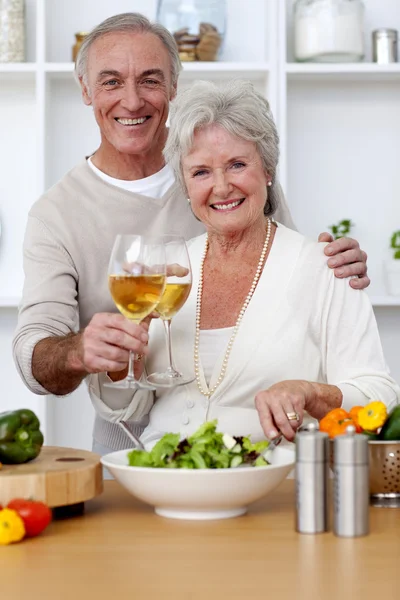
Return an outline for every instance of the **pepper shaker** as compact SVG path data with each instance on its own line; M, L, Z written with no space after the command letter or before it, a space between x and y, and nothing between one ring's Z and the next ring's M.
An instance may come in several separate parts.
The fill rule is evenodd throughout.
M328 456L329 449L328 442L328 435L318 431L316 424L310 423L307 429L298 432L296 436L296 463L295 468L296 490L296 530L300 533L320 533L328 530L328 481L329 477Z
M346 434L338 436L334 439L334 534L338 536L353 537L367 535L369 531L369 452L367 435L355 434L355 426L348 426Z

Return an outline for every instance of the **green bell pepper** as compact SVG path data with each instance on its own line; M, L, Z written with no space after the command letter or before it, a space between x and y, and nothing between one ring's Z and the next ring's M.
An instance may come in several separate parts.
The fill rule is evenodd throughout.
M395 406L389 414L387 418L385 423L382 428L379 435L379 439L387 441L400 441L400 406Z
M27 462L37 457L41 450L44 440L43 436L40 430L40 422L34 412L28 409L18 410L0 413L0 462L7 464L18 464Z

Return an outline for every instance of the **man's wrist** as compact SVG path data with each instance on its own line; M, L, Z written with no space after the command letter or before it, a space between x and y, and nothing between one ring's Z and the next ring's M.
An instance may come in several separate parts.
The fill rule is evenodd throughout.
M32 375L41 386L50 393L57 395L65 395L70 393L75 390L87 374L76 350L77 346L76 334L72 333L65 336L52 336L43 339L37 343L33 350L31 367Z
M69 347L67 353L66 365L66 369L77 375L87 376L88 372L85 367L82 356L82 336L81 332L76 334L71 334L66 337L66 341Z

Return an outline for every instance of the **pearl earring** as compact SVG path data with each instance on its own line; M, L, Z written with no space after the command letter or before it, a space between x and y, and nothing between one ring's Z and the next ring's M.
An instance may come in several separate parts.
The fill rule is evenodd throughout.
M267 185L268 187L272 186L272 181L268 181Z
M190 205L190 198L187 198L187 201Z

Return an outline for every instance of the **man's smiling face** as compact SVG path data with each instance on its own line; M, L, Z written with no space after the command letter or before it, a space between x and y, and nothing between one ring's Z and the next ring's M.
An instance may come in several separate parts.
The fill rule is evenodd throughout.
M117 32L107 34L97 39L89 49L87 68L87 86L82 82L83 99L87 105L92 105L97 123L100 129L103 147L111 146L119 152L131 155L144 155L163 145L165 137L165 125L168 117L169 103L175 95L176 91L172 85L170 57L165 47L158 37L151 33Z

